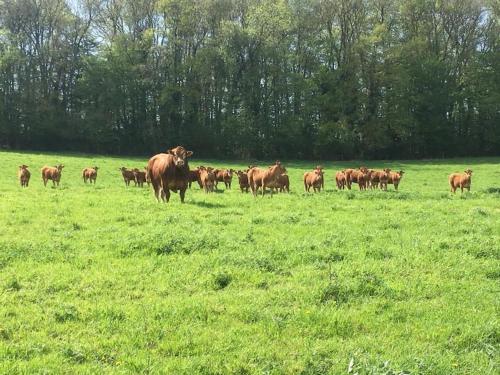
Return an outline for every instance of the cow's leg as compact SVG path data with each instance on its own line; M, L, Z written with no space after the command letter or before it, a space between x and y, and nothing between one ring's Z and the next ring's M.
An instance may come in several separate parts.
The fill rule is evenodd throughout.
M398 189L398 184L396 183L394 183L394 187L397 192Z
M185 194L186 190L186 188L181 188L183 189L180 189L179 193L180 195L181 203L184 203Z
M158 203L159 201L160 203L160 188L158 184L154 183L153 182L154 193Z
M165 189L162 190L164 194L164 196L166 203L168 203L170 198L170 191L167 187L166 191Z

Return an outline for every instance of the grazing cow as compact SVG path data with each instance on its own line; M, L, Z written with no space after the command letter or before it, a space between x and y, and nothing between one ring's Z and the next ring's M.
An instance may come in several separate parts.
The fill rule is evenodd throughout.
M91 184L93 181L95 185L96 182L97 172L99 168L96 166L92 167L88 167L84 169L83 170L82 175L84 183L87 183L88 180Z
M24 165L19 166L18 175L19 180L22 187L28 187L29 181L31 175L28 169L28 166L23 164Z
M198 168L189 171L189 179L188 184L189 188L191 188L191 184L196 181L201 189L203 188L203 186L200 177L200 169Z
M256 167L249 169L247 173L248 174L249 184L252 190L253 195L256 196L259 188L262 187L262 196L264 196L266 187L267 187L280 178L278 177L286 172L286 170L278 160L276 163L268 168L264 170ZM274 191L271 190L271 197Z
M337 186L338 189L341 190L345 189L346 183L346 179L345 170L344 170L337 172L335 177Z
M404 172L405 171L400 170L399 172L389 172L388 176L388 180L387 183L389 184L393 184L396 191L397 189L398 191L398 186L403 176Z
M41 169L42 177L44 184L45 187L49 179L53 181L53 186L57 185L58 187L60 181L62 169L64 168L64 165L60 164L54 167L45 166Z
M366 182L368 175L368 169L365 167L361 167L358 169L346 169L344 173L345 173L347 186L350 191L353 182L358 183L359 189L361 190L365 190L366 188Z
M306 192L309 192L311 187L312 187L314 192L320 192L321 189L324 185L323 172L322 167L318 167L313 171L304 173L304 178L303 176L304 183L304 187Z
M198 168L200 172L200 177L201 183L205 192L206 193L213 192L216 182L216 176L215 171L212 167L208 167L200 166Z
M471 182L472 170L468 169L461 173L454 173L449 176L449 182L451 190L451 192L455 193L457 188L460 187L462 194L465 187L469 192L470 190Z
M128 186L130 185L130 181L133 181L136 186L137 184L133 170L130 170L124 167L119 168L119 169L121 172L126 186Z
M236 174L238 178L239 185L242 193L245 192L249 193L248 192L250 187L247 173L239 170L239 171L236 172Z
M168 203L170 196L170 191L176 192L179 191L181 202L184 203L185 192L188 186L189 176L189 171L188 158L193 155L193 151L187 151L183 146L178 146L165 152L153 156L148 163L148 172L154 189L155 195L158 201L162 200Z
M137 168L135 168L131 171L133 172L136 185L136 186L143 187L144 184L147 180L147 173L146 171L142 171Z

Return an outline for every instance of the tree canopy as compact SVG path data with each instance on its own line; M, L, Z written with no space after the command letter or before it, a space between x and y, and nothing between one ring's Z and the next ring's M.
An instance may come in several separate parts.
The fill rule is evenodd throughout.
M410 158L490 155L500 153L500 9L498 0L101 0L0 0L0 147L133 154L149 154L179 143L196 151L197 156L251 158Z

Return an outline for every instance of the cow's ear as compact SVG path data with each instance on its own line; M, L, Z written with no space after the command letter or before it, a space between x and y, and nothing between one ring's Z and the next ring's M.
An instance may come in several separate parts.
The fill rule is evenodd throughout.
M191 157L193 155L193 151L187 151L186 153L186 157Z
M167 152L167 154L172 154L173 156L174 152L173 154L173 149L168 149Z

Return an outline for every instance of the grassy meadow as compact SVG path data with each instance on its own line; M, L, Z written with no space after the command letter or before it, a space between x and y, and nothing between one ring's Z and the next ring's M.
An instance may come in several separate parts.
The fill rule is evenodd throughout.
M292 193L255 198L240 192L235 176L231 190L225 190L221 182L217 193L206 195L194 183L182 206L178 194L173 194L168 205L156 203L150 188L125 187L118 167L145 167L146 159L77 155L0 152L3 176L0 182L0 373L53 373L310 374L499 374L500 208L500 158L378 162L361 163L376 168L389 167L406 171L397 193L390 184L388 191L337 191L333 172L348 166L358 167L361 162L321 162L326 169L325 192L304 194L302 175L316 163L283 161L290 175ZM450 194L447 175L472 168L472 192ZM64 163L60 188L43 187L40 167ZM17 165L28 164L32 174L29 188L22 189L17 180ZM244 168L248 163L193 159L189 164ZM81 169L95 165L100 167L95 187L82 182Z

